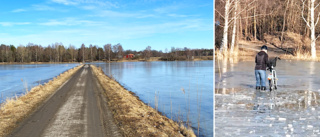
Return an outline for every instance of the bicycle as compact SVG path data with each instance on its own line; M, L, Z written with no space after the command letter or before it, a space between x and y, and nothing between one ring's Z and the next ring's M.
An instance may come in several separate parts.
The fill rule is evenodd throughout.
M276 74L276 70L274 69L276 66L277 59L278 60L282 60L278 57L276 57L268 63L268 71L269 69L271 73L268 75L268 79L269 83L270 92L277 90L277 81L278 79Z

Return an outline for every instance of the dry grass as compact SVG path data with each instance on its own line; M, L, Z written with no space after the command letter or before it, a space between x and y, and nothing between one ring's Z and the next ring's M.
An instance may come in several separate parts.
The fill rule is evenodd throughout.
M94 73L97 76L98 80L104 89L105 91L105 95L108 100L108 105L112 110L114 118L121 131L123 132L125 136L159 136L163 137L172 136L178 137L181 136L187 136L194 137L195 135L191 129L186 128L182 125L180 126L172 120L162 115L151 107L145 104L136 96L131 92L125 89L118 83L105 75L101 69L91 65Z
M8 99L1 105L0 110L0 137L5 136L11 132L17 125L18 123L31 114L52 94L67 80L80 68L83 66L81 65L78 66L73 68L61 74L52 80L51 80L43 85L40 85L33 88L28 92L24 95L20 97L16 97L11 99Z
M256 51L249 50L241 48L239 49L240 48L235 48L233 52L232 52L229 50L228 50L224 52L220 52L220 50L216 50L215 53L215 59L218 60L222 60L227 59L233 62L234 63L236 63L241 60L242 61L247 60L245 61L254 60L254 58L257 53Z
M314 60L311 56L311 54L309 50L306 50L302 49L299 45L299 47L295 49L295 54L294 56L290 54L284 54L280 55L280 58L283 59L297 60L312 61L320 61L319 52L317 54L318 58L317 56Z
M193 61L197 61L208 60L213 60L213 56L200 56L202 57L195 56Z
M0 64L63 64L76 63L80 63L78 62L0 62Z

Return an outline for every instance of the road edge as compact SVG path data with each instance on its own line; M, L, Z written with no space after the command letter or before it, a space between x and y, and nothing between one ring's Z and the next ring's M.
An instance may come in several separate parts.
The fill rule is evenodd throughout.
M104 90L104 95L108 102L108 105L112 111L115 122L124 135L125 136L183 136L196 137L192 129L188 129L182 125L180 125L176 122L159 113L159 112L142 102L134 93L129 91L122 87L119 83L105 75L101 68L91 65L91 67L99 82L101 86Z

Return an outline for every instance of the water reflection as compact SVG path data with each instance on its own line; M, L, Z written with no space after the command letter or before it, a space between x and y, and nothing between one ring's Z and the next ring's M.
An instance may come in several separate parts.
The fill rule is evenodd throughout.
M24 93L25 93L26 89L30 90L31 88L40 84L46 83L54 77L65 71L78 65L80 65L76 63L72 64L24 64L4 65L0 65L0 80L1 78L0 87L0 103L4 101L7 98L11 98L17 95L18 96Z
M252 72L254 63L252 62L242 62L235 64L233 69L230 60L230 65L227 70L221 78L229 82L227 85L221 84L220 88L216 86L215 92L219 94L215 94L215 115L216 135L219 136L320 136L320 126L319 122L320 118L319 94L318 90L320 87L318 83L320 79L319 71L320 66L320 62L301 62L297 61L291 62L282 60L277 66L276 68L279 80L278 83L279 87L276 94L274 96L268 91L256 91L254 88L246 85L254 85L254 81ZM224 95L219 91L225 90ZM217 70L215 75L219 75ZM215 85L219 85L217 81Z
M175 120L181 120L187 122L189 117L189 122L196 134L197 132L198 124L200 124L200 136L213 136L213 67L213 61L180 61L164 62L127 62L111 63L110 70L108 64L98 63L96 65L101 67L107 75L111 74L118 82L126 88L136 93L140 99L154 108L157 106L158 110L169 117Z

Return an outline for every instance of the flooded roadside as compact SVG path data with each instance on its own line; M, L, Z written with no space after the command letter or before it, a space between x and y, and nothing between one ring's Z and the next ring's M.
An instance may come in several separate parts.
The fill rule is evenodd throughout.
M187 123L193 128L195 134L199 135L201 137L209 137L213 136L213 65L213 61L160 61L158 62L122 62L106 63L96 63L95 65L102 68L105 74L112 77L127 89L133 92L144 102L154 108L156 108L170 119Z
M269 91L262 92L255 90L254 61L242 61L235 63L225 60L216 61L215 68L215 132L216 136L303 136L319 136L320 132L320 123L318 122L320 118L319 96L320 86L320 78L318 73L320 69L320 62L315 62L289 61L282 60L277 63L276 71L279 79L278 84L278 90L273 99Z
M47 82L67 70L79 65L78 63L66 63L64 64L12 64L0 65L0 80L1 78L0 87L0 104L6 100L8 98L13 98L11 97L19 96L27 92L26 89L28 89L28 91L32 88L41 84L43 84Z

